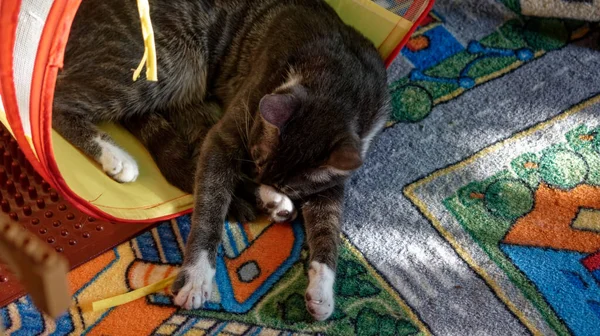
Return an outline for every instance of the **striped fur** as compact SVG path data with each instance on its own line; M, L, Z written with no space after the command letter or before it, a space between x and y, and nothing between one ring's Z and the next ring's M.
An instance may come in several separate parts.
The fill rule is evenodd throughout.
M277 210L273 216L276 221L293 219L297 208L303 211L312 261L327 271L326 281L311 282L311 293L332 293L331 288L314 288L318 286L332 286L337 258L344 181L363 163L370 142L380 130L387 116L388 99L385 68L374 46L356 31L343 23L323 0L150 0L158 57L158 82L132 81L130 77L144 51L135 0L84 0L74 22L65 56L65 66L59 75L55 93L53 127L74 145L101 164L106 172L123 183L135 179L137 172L112 140L95 126L98 122L121 122L146 145L165 177L176 186L195 195L193 226L187 245L184 265L172 290L178 294L176 302L188 308L196 308L206 301L216 255L225 217L229 213L250 221L257 207L269 211ZM319 309L309 300L308 309L319 319L326 319L332 311ZM259 185L267 186L281 195L273 193L265 200L260 198ZM269 210L265 203L273 203L275 199L285 200L285 207L275 204Z

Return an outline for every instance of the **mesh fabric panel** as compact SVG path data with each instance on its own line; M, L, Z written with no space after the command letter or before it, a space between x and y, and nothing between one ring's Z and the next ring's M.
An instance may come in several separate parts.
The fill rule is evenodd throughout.
M24 134L31 138L30 109L30 97L32 76L40 39L45 22L52 4L52 0L22 0L18 21L14 51L14 78L19 112Z
M373 0L373 2L390 11L412 22L415 22L425 10L430 0Z

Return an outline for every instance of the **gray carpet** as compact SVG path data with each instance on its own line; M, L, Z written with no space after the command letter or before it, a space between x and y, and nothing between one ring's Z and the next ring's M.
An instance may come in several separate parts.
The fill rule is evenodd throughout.
M347 210L344 228L350 240L386 277L435 335L520 335L540 332L545 335L562 333L533 312L525 318L534 322L523 322L498 296L503 294L492 289L474 268L462 258L403 191L406 186L443 168L462 161L485 148L561 114L577 104L600 94L600 42L597 28L588 29L586 24L521 17L500 2L489 0L452 1L438 0L434 7L433 22L416 34L412 39L423 38L429 45L423 49L409 45L389 69L390 83L394 90L395 124L387 129L375 142L368 162L349 184L346 202ZM412 92L401 88L411 85L421 88L434 103L426 115L416 117L409 115L410 99L401 97ZM481 61L479 68L472 67L470 73L460 73L462 58L485 53L481 52L469 55L465 50L474 41L480 41L490 48L507 48L502 50L489 50L489 58ZM474 86L450 98L443 91L454 92L461 87L451 81L463 76L482 79ZM537 55L520 65L509 52L519 48L531 50ZM600 106L596 104L582 113L582 119L597 123L600 116ZM415 76L415 72L444 78L423 79L423 75ZM423 104L422 95L417 95L416 101ZM567 327L568 332L577 334L575 329ZM543 140L543 133L536 137ZM536 326L529 329L525 324Z

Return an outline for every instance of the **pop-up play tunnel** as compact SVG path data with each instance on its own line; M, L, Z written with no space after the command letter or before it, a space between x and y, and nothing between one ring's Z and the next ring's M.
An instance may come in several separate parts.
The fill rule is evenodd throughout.
M63 64L63 56L71 24L81 0L0 0L0 97L4 108L0 107L0 120L13 135L26 158L37 172L78 209L92 216L118 222L152 222L173 217L191 211L192 197L169 184L162 175L145 148L129 133L116 125L104 125L104 129L137 160L141 173L135 183L121 184L106 176L98 165L70 144L52 129L52 108L54 91L57 75ZM388 66L398 53L418 24L428 14L434 0L326 0L337 12L344 21L356 28L373 41Z

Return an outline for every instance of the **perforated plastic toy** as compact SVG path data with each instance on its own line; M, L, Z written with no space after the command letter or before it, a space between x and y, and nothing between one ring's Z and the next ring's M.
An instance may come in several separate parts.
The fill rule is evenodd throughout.
M0 308L26 293L25 290L31 294L36 305L43 311L52 316L56 316L59 310L65 308L71 300L63 298L68 295L65 289L67 266L76 267L99 255L105 251L149 228L152 224L133 224L123 225L94 218L79 211L70 204L45 181L33 168L26 159L18 144L4 127L0 124Z

